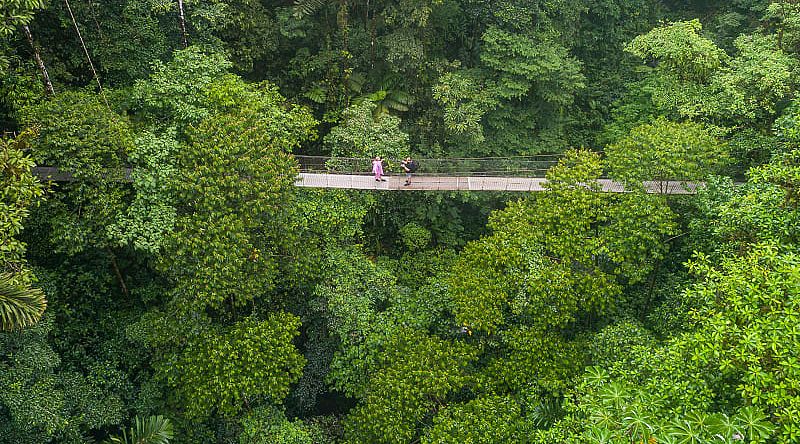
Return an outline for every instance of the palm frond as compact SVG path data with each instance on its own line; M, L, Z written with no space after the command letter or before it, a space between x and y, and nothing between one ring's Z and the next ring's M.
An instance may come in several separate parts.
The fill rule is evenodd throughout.
M563 409L561 406L561 400L557 398L548 398L541 401L531 412L531 418L534 424L539 428L548 428L564 415Z
M168 444L173 435L172 425L168 419L158 414L158 416L153 416L143 419L138 416L135 419L135 429L132 429L130 444Z
M106 444L168 444L173 437L173 429L170 420L159 415L157 416L150 416L146 418L136 417L134 426L127 431L123 430L123 437L114 436L105 441Z
M33 288L18 284L13 281L11 274L5 273L0 273L0 330L8 331L21 329L32 325L39 321L46 308L47 303L43 292L37 288Z

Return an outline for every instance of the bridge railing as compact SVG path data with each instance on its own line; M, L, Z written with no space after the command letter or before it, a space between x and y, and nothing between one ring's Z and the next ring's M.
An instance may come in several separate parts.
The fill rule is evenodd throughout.
M535 156L513 157L463 158L434 158L414 159L418 166L415 175L430 176L440 175L453 176L483 176L526 177L544 177L547 170L558 162L560 155L539 155ZM372 159L364 158L313 156L295 155L300 165L301 172L314 173L341 174L362 174L367 175L372 173ZM389 174L402 172L401 159L384 159L384 171Z

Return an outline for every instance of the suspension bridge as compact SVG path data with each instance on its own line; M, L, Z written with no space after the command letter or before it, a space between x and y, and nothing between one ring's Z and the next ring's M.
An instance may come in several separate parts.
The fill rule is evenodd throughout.
M410 185L405 185L405 176L398 160L388 159L384 161L385 181L376 181L372 173L371 159L359 158L295 155L301 169L295 183L297 187L393 191L488 191L511 192L539 192L548 190L545 175L548 169L558 163L561 155L545 155L510 157L415 159L419 167L413 175ZM702 182L667 179L642 182L648 193L668 194L694 194ZM74 180L70 172L53 167L35 167L34 172L41 180L66 182ZM600 191L618 193L626 191L622 184L608 179L597 179ZM122 181L130 181L132 169L126 168L114 175Z
M405 186L405 175L402 171L399 160L384 160L385 182L376 181L371 171L371 159L316 156L295 156L300 165L300 174L295 184L300 187L396 191L493 191L516 192L539 192L547 190L545 175L548 169L557 164L562 155L544 155L530 156L469 158L439 158L415 159L419 166L413 177L410 185ZM650 193L667 194L695 194L700 182L676 180L651 180L643 182L645 190ZM604 192L625 192L625 188L621 183L606 179L598 179L599 189Z

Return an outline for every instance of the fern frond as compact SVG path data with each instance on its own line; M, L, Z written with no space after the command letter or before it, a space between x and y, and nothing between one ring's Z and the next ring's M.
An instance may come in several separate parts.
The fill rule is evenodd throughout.
M361 93L363 87L367 80L366 76L357 72L353 72L355 73L350 74L346 81L348 89L356 93Z
M305 17L312 15L320 9L326 2L326 0L294 0L294 10L293 14L297 19Z
M415 101L412 95L404 91L398 90L393 90L389 92L389 93L387 98L395 102L403 105L408 106L412 105Z
M303 94L305 97L314 102L320 104L325 103L327 95L327 90L320 86L316 86Z

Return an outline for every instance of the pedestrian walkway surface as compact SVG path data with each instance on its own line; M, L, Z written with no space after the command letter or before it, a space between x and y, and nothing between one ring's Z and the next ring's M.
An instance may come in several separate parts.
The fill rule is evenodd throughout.
M331 174L320 173L300 173L295 185L301 187L396 191L488 191L533 192L546 191L546 178L500 177L462 177L440 176L422 176L414 177L410 186L404 186L405 176L385 176L386 182L376 181L372 175ZM647 192L661 194L695 194L697 187L697 183L677 181L648 181L644 183ZM625 192L624 187L619 183L606 179L600 179L598 182L603 192Z

